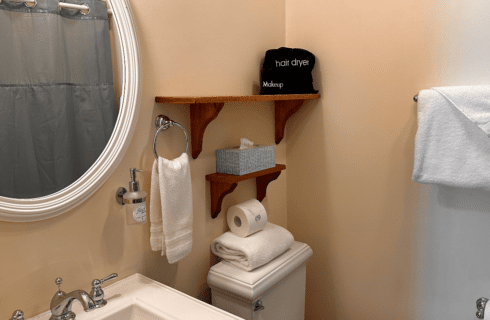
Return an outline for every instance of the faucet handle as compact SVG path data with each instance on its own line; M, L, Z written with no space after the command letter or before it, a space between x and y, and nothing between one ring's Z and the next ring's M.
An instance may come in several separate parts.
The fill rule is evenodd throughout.
M106 306L107 302L104 298L104 293L101 287L101 286L104 282L109 281L115 279L118 275L117 273L113 273L107 277L100 280L98 279L93 280L92 285L92 289L90 293L90 296L96 305L97 307L101 307Z
M12 315L12 317L8 320L24 320L24 314L22 310L16 310Z
M98 286L99 286L105 282L108 281L115 279L118 275L117 273L113 273L107 277L100 280L97 279L93 280L92 285L93 287Z

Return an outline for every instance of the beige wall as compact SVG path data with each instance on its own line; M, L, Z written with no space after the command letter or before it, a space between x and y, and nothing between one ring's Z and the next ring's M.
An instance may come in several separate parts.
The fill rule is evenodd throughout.
M410 179L413 162L413 141L416 129L415 105L411 98L419 89L439 85L440 71L453 61L444 59L444 52L433 50L445 41L437 29L446 27L444 6L438 9L441 15L433 15L432 1L333 1L309 0L307 6L300 0L240 1L142 1L130 0L139 36L142 61L143 90L138 124L128 151L113 175L88 201L60 217L33 223L0 223L0 318L8 318L17 307L23 309L28 317L48 309L50 300L56 289L54 278L64 277L63 290L90 289L91 280L117 271L122 277L139 272L208 302L206 273L214 261L209 249L209 242L227 229L224 213L214 220L210 218L209 186L204 175L214 172L214 150L235 145L242 136L262 144L274 144L274 116L272 103L228 103L205 133L203 151L197 160L191 160L194 213L194 246L191 255L175 265L169 265L164 258L149 249L149 226L126 226L123 208L114 203L114 193L119 186L127 186L129 166L146 170L140 179L145 190L149 192L154 117L162 113L190 129L188 106L153 103L155 95L234 95L255 93L259 78L259 64L265 50L285 45L304 48L316 54L315 85L322 95L321 100L308 102L287 124L286 137L276 148L277 163L287 163L287 170L269 186L265 204L272 222L288 227L297 240L308 243L315 253L308 264L306 319L420 319L424 290L424 271L416 262L424 248L419 203L424 194ZM158 149L160 156L176 158L184 148L183 134L175 127L159 136ZM254 181L239 183L236 190L225 198L222 209L255 196Z
M140 179L144 189L149 192L151 166L153 162L152 141L155 130L152 125L155 116L161 113L182 124L190 131L189 107L154 103L155 95L226 95L251 94L259 80L259 65L265 51L285 44L285 1L193 1L189 0L143 1L130 0L140 41L143 87L139 119L130 147L116 171L92 197L80 206L61 216L46 221L30 223L14 223L0 222L0 318L7 319L16 308L24 309L27 318L49 309L50 298L56 292L55 277L63 277L63 291L78 289L90 290L91 280L117 272L121 278L139 272L198 298L209 301L209 291L206 284L207 271L213 261L209 246L211 241L227 229L224 213L214 220L210 218L209 184L205 180L205 175L214 172L215 163L214 150L236 145L242 136L261 144L274 144L274 116L272 103L233 103L225 105L219 116L207 129L202 152L198 160L191 160L194 214L194 243L191 255L175 265L169 265L164 257L151 251L149 245L149 225L127 227L123 208L114 203L115 192L119 186L127 186L129 179L129 166L147 170ZM272 222L286 227L286 173L269 185L267 197L264 202ZM173 128L159 137L158 150L160 155L169 158L177 157L185 149L185 139L178 128ZM234 192L226 197L223 203L224 212L230 205L255 197L254 181L240 182ZM284 142L276 148L277 163L285 163L286 149Z
M310 244L314 253L308 265L306 314L308 319L415 319L422 305L418 303L424 289L417 284L423 277L423 270L417 268L418 249L417 245L419 212L417 207L419 187L410 180L413 166L413 144L416 127L416 106L412 98L420 89L436 85L437 76L432 70L432 50L436 42L430 39L437 28L432 16L425 16L430 1L364 1L358 0L336 1L311 0L307 6L301 0L286 0L286 46L309 49L318 59L315 74L316 87L322 94L322 98L305 106L288 123L286 140L288 173L287 177L288 227L297 239Z

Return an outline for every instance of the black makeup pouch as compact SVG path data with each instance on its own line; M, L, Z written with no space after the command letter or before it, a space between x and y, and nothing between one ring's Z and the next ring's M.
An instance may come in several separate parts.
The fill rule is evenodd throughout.
M315 56L310 52L305 49L281 47L280 48L267 50L265 56L261 70L261 89L260 94L264 95L285 94L293 94L318 93L313 87L312 71L315 63Z

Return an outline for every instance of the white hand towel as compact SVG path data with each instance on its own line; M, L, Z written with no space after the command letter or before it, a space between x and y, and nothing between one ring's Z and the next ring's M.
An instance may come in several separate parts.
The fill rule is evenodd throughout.
M432 183L470 188L483 187L490 189L490 141L488 137L490 130L490 86L468 86L464 87L441 87L420 91L418 97L418 127L415 142L415 159L412 179L416 182L425 183Z
M238 236L229 231L223 234L214 240L211 245L211 249L214 254L222 258L226 261L234 265L247 271L250 271L267 263L281 254L293 245L294 239L291 233L287 230L281 227L271 223L267 223L266 227L262 230L256 233L244 238Z
M173 160L168 160L160 157L154 162L153 167L151 185L150 222L150 243L153 251L161 250L162 256L166 255L169 263L174 263L180 260L189 254L192 248L192 229L193 217L192 190L189 160L187 153L183 153L180 157Z

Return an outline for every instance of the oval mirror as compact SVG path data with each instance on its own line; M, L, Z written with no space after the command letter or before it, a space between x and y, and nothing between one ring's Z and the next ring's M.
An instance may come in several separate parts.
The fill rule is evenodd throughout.
M112 14L111 19L111 29L114 71L114 76L121 85L115 91L120 94L119 105L119 110L113 131L107 144L100 155L90 168L66 188L51 194L41 197L25 199L0 196L0 221L25 222L45 219L59 215L73 208L91 196L106 180L110 176L121 160L130 142L136 124L139 107L139 101L141 92L140 73L140 61L138 40L128 0L107 0L109 10ZM34 1L27 0L25 6L30 7L34 6ZM11 1L20 1L18 0L4 0L4 2Z

